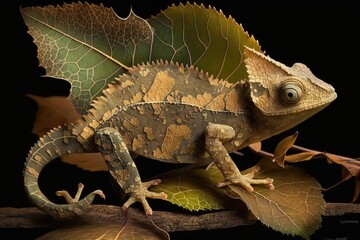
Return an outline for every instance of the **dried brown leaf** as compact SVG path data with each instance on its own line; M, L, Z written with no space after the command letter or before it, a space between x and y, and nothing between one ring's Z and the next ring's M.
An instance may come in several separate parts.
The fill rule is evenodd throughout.
M294 134L285 138L279 142L274 152L274 160L282 167L284 167L286 153L291 147L295 142L296 139L298 135L298 132L295 132Z
M260 152L262 147L262 143L260 142L255 142L257 143L253 143L247 146L253 151L256 152Z
M360 175L358 175L356 176L356 180L354 194L352 201L353 203L359 198L360 192Z
M265 158L259 162L260 171L256 174L255 178L273 178L275 189L271 190L263 185L253 185L255 191L249 192L238 186L230 185L227 191L229 196L244 201L253 214L264 224L272 228L285 234L297 235L309 240L310 237L321 224L321 216L324 212L326 204L322 197L321 188L318 182L306 173L303 169L291 166L286 166L282 168ZM221 173L217 170L211 169L211 179L221 180ZM249 168L245 173L252 171Z
M33 95L27 95L32 99L38 104L38 112L37 112L32 132L40 137L47 133L50 130L60 125L72 123L76 122L80 118L80 114L73 107L70 101L66 97L60 96L56 96L44 97ZM108 168L103 159L100 153L83 153L81 154L77 154L65 155L61 157L61 160L69 164L75 165L85 170L92 171L108 171Z
M105 161L100 153L83 153L79 154L74 154L61 156L61 160L66 163L71 164L88 171L109 171L109 170L105 162Z
M354 202L359 198L360 192L360 160L356 160L358 159L344 157L329 153L322 153L326 158L329 161L342 165L347 172L352 176L355 177L355 181L356 181L353 199L352 201ZM349 178L348 174L343 174L343 179L345 179Z
M287 162L291 162L292 163L306 161L311 160L314 156L319 155L319 152L315 151L310 151L308 152L303 152L290 155L286 155L285 157L285 161Z
M354 158L350 158L334 154L324 152L314 151L313 150L304 148L299 146L293 145L294 149L305 151L295 154L286 156L286 152L284 152L285 161L295 163L293 162L298 162L310 160L316 156L324 156L329 164L334 163L344 166L343 167L342 181L327 189L330 189L336 186L340 183L345 181L351 178L351 177L355 177L356 184L355 187L353 199L352 201L355 202L359 198L360 192L360 160Z
M74 240L72 239L81 240L97 239L106 240L119 240L117 239L126 240L166 240L170 239L168 234L161 229L156 226L150 218L148 218L148 222L141 223L133 221L130 219L125 225L121 222L117 223L111 222L106 222L99 224L93 224L95 223L87 224L85 223L76 225L72 225L56 229L38 238L40 240Z
M76 122L81 117L79 113L74 109L70 101L66 97L60 96L56 96L44 97L33 95L27 95L32 99L38 104L38 111L36 114L35 120L32 132L40 137L47 133L50 130L60 125Z
M354 176L359 176L360 174L360 161L356 159L343 157L329 153L322 153L327 159L333 162L341 165L347 169L353 177Z

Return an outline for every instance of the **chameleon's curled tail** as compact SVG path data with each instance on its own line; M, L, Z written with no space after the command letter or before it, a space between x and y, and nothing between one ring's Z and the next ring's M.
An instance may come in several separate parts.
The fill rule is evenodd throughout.
M41 191L38 184L38 179L41 171L48 163L57 158L64 155L74 153L82 153L91 151L91 147L85 147L86 145L77 141L77 136L73 135L66 127L64 128L58 127L53 130L38 140L38 142L34 145L30 151L25 164L24 173L24 182L25 190L31 202L39 209L47 214L58 217L66 217L74 215L78 215L85 211L89 207L95 196L100 191L95 191L91 193L78 202L72 202L68 204L57 204L50 201Z

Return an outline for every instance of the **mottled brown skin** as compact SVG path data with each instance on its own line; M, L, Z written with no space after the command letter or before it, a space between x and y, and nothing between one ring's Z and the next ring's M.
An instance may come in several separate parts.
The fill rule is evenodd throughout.
M59 191L58 195L65 196L69 204L56 204L49 201L40 190L38 184L38 177L43 167L53 159L68 154L90 152L101 152L111 174L129 196L122 209L126 209L136 201L141 202L147 214L153 214L146 198L166 199L165 193L155 193L148 190L150 186L159 184L160 180L142 182L130 152L149 158L170 163L209 163L213 161L224 175L225 181L217 184L219 188L233 183L241 186L249 191L253 191L252 184L265 184L270 188L274 188L272 179L253 179L255 171L246 175L241 174L229 154L253 143L270 137L291 128L321 110L336 98L336 93L330 85L315 77L305 65L297 63L290 68L256 51L246 48L246 66L250 77L233 84L217 79L193 68L171 63L154 63L135 67L126 75L119 76L92 105L93 107L75 124L54 129L38 141L30 151L24 170L25 188L30 200L42 211L55 216L65 216L81 214L90 204L96 194L104 197L100 190L95 191L79 201L82 185L78 193L73 200L66 191Z

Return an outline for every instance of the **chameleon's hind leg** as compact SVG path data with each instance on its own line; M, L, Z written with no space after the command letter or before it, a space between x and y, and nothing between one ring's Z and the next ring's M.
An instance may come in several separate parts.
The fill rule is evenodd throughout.
M235 134L234 129L230 126L210 123L207 127L206 132L206 141L205 146L207 151L210 155L219 169L222 173L225 179L224 181L217 184L218 187L226 186L231 184L243 186L249 192L253 191L251 184L267 184L270 189L274 189L273 183L273 179L268 178L266 179L253 179L254 175L260 168L255 168L253 172L245 175L242 175L236 165L231 158L228 153L226 149L223 145L223 143L230 140L234 138Z
M152 215L152 210L146 199L147 198L162 199L166 199L167 195L164 193L157 193L149 191L148 188L152 186L160 184L160 179L152 180L148 182L142 182L136 166L120 134L116 129L107 127L98 130L95 135L95 143L102 154L105 161L109 168L111 174L123 190L130 195L129 199L122 206L123 210L125 210L131 205L136 202L141 202L147 215Z

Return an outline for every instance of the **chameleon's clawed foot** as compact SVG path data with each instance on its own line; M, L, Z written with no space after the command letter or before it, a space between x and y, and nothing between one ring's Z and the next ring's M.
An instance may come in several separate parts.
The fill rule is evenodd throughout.
M61 190L56 192L56 195L61 197L61 196L65 198L66 202L69 204L78 202L80 198L82 192L84 188L84 185L81 183L78 184L78 189L76 194L74 198L72 198L70 194L66 191L65 190ZM88 197L92 195L98 195L102 198L105 199L105 196L101 190L95 190L86 197Z
M241 186L247 190L248 192L252 192L254 190L251 184L264 184L268 185L269 189L274 190L273 179L269 178L263 179L253 179L254 175L261 169L259 167L255 167L250 173L243 175L237 175L236 178L228 179L227 178L224 182L217 183L217 187L221 188L222 187L232 184L236 185Z
M130 191L129 190L130 195L129 199L124 203L122 207L123 211L126 211L132 204L136 202L140 202L142 204L146 214L148 215L152 215L153 211L146 199L147 198L160 199L164 200L168 197L167 196L164 192L159 193L148 191L148 188L152 186L158 185L161 181L160 179L155 179L157 180L153 180L146 182L141 182L134 188Z

